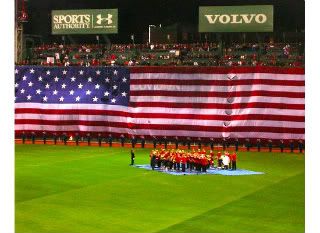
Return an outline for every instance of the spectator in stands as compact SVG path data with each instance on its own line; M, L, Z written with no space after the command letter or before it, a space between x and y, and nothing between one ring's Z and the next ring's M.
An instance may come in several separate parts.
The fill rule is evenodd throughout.
M103 45L90 45L86 44L80 45L59 45L55 43L50 45L44 45L33 48L29 58L20 63L23 65L37 64L46 65L59 65L70 66L75 65L86 66L109 65L126 65L130 66L135 65L167 65L214 66L218 65L223 66L246 66L250 65L255 66L261 65L276 66L292 66L299 67L304 65L304 48L301 42L296 44L270 43L263 44L263 52L257 54L261 46L257 43L234 43L229 45L224 52L220 44L210 43L205 43L177 44L150 44L152 45L143 44L127 45L115 44L110 47ZM56 64L46 63L47 57L55 57ZM180 51L178 56L170 51ZM135 60L135 63L130 62Z

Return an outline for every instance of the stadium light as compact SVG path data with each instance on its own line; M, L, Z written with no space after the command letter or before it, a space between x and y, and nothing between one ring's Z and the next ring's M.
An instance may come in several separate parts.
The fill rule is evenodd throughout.
M148 39L149 45L151 42L151 27L157 27L154 25L150 25L148 26L149 30L149 34Z

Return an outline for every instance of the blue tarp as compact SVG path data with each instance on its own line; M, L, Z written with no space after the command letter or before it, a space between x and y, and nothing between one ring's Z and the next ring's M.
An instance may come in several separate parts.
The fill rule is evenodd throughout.
M172 171L167 171L163 169L160 169L156 167L154 170L155 171L164 173L172 175L218 175L233 176L250 175L254 175L265 174L262 172L258 172L247 170L241 169L233 170L229 170L215 169L213 168L207 169L207 172L198 172L194 170L190 172L187 168L186 172L171 170ZM152 170L151 166L149 165L134 165L135 167L144 169L148 170Z

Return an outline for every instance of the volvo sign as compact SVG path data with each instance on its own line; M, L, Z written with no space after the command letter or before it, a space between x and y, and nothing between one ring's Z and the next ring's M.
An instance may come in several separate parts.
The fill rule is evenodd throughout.
M199 32L273 32L273 5L255 5L253 6L226 6L204 7L199 7Z

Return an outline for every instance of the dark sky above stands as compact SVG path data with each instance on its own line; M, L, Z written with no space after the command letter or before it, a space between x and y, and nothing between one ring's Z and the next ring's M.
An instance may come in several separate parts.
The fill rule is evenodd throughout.
M29 22L25 24L25 34L31 34L40 35L44 38L49 38L54 39L54 36L51 36L51 10L76 9L99 9L118 8L119 14L119 31L118 35L113 35L109 37L120 42L130 42L130 34L135 34L137 40L142 39L142 34L148 30L148 24L165 25L171 25L175 23L198 24L198 6L205 6L243 5L274 5L274 31L299 31L304 30L305 4L304 0L276 0L268 1L262 0L258 1L248 0L193 0L27 0L27 6L29 17Z

